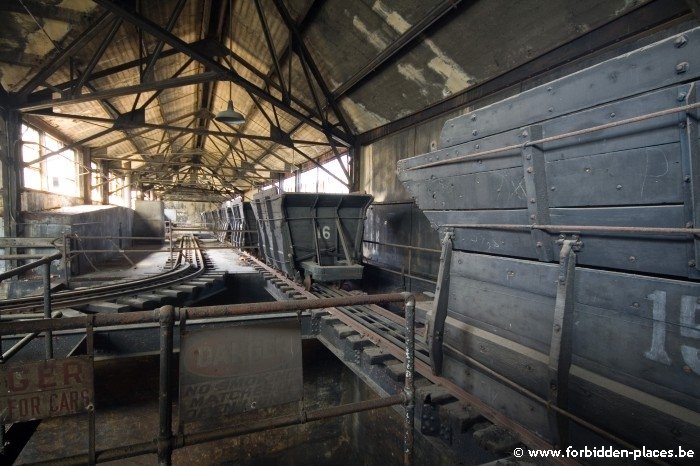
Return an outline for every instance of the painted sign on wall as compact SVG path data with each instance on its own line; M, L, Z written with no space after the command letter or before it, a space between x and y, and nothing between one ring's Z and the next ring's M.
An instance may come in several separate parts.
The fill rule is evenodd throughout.
M60 359L0 365L0 419L3 424L85 412L92 405L93 395L93 371L92 362L89 357L82 356Z
M295 318L287 321L200 330L186 333L182 339L180 358L180 416L184 422L228 415L301 400L303 391L300 323Z

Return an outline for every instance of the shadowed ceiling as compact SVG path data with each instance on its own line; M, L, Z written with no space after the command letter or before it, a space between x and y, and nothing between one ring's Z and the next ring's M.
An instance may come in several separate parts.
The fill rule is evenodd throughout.
M281 174L346 152L362 134L405 118L500 76L636 10L662 0L551 0L529 1L493 0L352 0L4 0L0 4L0 82L5 99L35 122L39 119L52 126L78 146L90 147L93 159L107 160L113 169L130 170L132 182L144 189L153 188L163 193L203 190L226 196L263 185ZM240 127L214 121L213 115L225 109L229 98L247 120ZM684 10L681 0L663 2L678 10Z

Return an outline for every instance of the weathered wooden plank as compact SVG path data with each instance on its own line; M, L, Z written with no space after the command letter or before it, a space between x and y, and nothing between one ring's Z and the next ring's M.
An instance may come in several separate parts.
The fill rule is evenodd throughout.
M687 39L686 45L680 48L675 43L676 35L651 45L601 63L462 116L447 121L441 135L440 147L448 147L507 130L550 119L558 116L629 96L696 79L700 76L700 67L690 65L685 72L677 72L676 67L681 62L691 63L700 53L700 27L682 33Z
M547 180L549 184L549 203L553 207L620 205L643 205L677 203L683 203L683 177L680 162L680 147L678 143L674 143L603 154L580 157L572 159L549 162L546 166Z
M537 350L544 352L548 350L551 337L551 323L555 299L534 293L510 289L496 284L453 277L449 298L449 315L456 319Z
M452 177L422 181L405 181L404 184L408 192L415 198L418 205L422 210L453 209L459 208L471 210L482 209L509 209L526 207L526 195L521 164L514 168L470 174L456 174Z
M572 400L570 408L574 414L595 421L597 425L612 432L624 433L625 437L638 445L657 448L667 448L677 452L679 444L686 449L693 448L697 451L697 446L700 442L700 423L697 412L680 409L664 400L601 377L574 365L571 372L571 384Z
M681 236L658 237L649 235L640 235L582 234L584 246L579 253L578 264L639 272L644 272L687 277L689 272L686 244L691 241L689 237ZM618 225L656 227L686 227L682 215L682 206L674 205L661 206L615 207L607 207L583 209L550 209L552 224L571 224L613 226Z
M527 428L544 438L548 438L548 429L547 410L540 404L531 400L518 392L490 378L479 371L465 366L456 354L446 350L443 365L443 376L457 384L465 390Z
M657 273L676 276L688 276L687 247L691 240L684 236L664 237L641 235L597 234L584 236L585 247L580 251L578 262L583 265L606 267L632 271ZM580 208L560 208L550 209L551 224L579 225L618 225L656 227L685 227L683 207L679 205L655 206ZM537 258L537 252L530 240L528 231L513 231L458 228L455 232L454 249L525 258ZM525 225L529 223L527 210L460 211L425 211L427 218L437 228L446 224L508 224ZM550 241L554 244L558 234L549 234ZM556 252L559 247L553 246Z
M673 143L679 140L676 115L668 115L623 126L615 127L574 138L545 143L542 148L548 161L626 150L643 147ZM494 157L461 162L457 165L447 165L432 167L428 170L407 170L420 165L523 143L522 135L527 127L523 126L447 148L398 161L399 179L426 179L432 176L439 177L452 175L458 165L461 172L476 172L516 166L508 164L518 161L514 157L519 153L518 149L509 150ZM684 85L660 90L561 116L541 123L544 136L548 137L666 109L678 105L678 96L688 92L690 85Z
M700 334L695 320L700 306L700 283L650 277L578 267L575 281L575 320L573 338L573 353L579 358L607 367L610 371L625 373L700 399L700 360L698 353ZM451 317L544 353L548 351L554 305L556 265L455 251L452 263L449 309Z

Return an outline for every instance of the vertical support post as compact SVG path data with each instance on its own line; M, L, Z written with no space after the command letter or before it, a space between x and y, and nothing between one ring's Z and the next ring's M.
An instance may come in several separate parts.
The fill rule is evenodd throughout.
M442 250L440 258L440 265L432 311L428 317L426 324L426 337L429 350L431 367L432 371L435 375L440 375L442 366L442 347L444 324L446 319L449 296L449 282L453 244L452 241L454 233L449 231L445 233L442 243Z
M5 453L5 426L4 424L0 424L0 459ZM2 357L3 350L2 349L2 336L0 336L0 364L1 364L5 363Z
M68 239L68 235L64 232L62 239L62 252L63 256L62 259L62 263L64 274L63 280L66 289L69 289L70 285L71 264L70 257L70 240Z
M549 382L548 401L558 407L566 409L568 398L568 379L571 362L572 344L572 325L574 309L574 293L576 253L581 248L581 243L575 235L572 239L560 238L559 243L561 244L557 290L553 319L548 368ZM553 443L560 446L568 445L568 427L569 419L550 409L549 414L549 422Z
M96 436L95 415L94 398L88 406L88 462L89 466L92 466L96 464ZM94 333L93 329L94 325L94 315L87 315L86 336L87 354L91 359L93 367L93 375L94 373ZM92 380L93 386L92 391L94 397L94 374Z
M51 292L50 271L51 263L48 262L42 265L43 275L43 300L44 318L49 319L51 318ZM53 358L53 350L52 331L48 329L45 333L45 356L47 360Z
M350 158L350 172L351 176L350 185L350 192L360 192L361 182L360 178L361 172L361 161L362 147L359 143L355 143L352 147L349 152Z
M544 152L541 148L534 146L527 146L522 149L521 153L523 162L525 189L527 197L528 212L530 224L550 224L549 205L547 193L547 184L545 168ZM539 261L548 262L555 260L551 239L545 231L539 230L531 230L531 236ZM526 142L541 139L543 135L542 126L534 125L527 128L522 135Z
M173 228L171 223L169 230L168 235L169 233L169 253L171 265L171 268L174 268L173 257Z
M414 368L415 346L415 299L412 294L406 293L404 308L405 312L405 377L404 394L405 398L404 407L405 411L404 422L404 466L412 466L414 462L413 454L414 448L414 426L415 404Z
M687 228L697 228L700 223L700 178L700 146L698 130L698 116L697 109L679 114L679 133L681 152L681 164L683 172L684 213ZM688 252L688 266L689 276L695 278L700 277L700 238L695 236ZM697 85L693 83L689 85L680 87L678 97L679 105L690 105L697 102Z
M160 362L159 385L159 426L158 449L158 458L159 466L171 466L172 444L172 398L171 385L173 346L173 338L175 311L172 306L165 306L160 308L159 312L160 332Z

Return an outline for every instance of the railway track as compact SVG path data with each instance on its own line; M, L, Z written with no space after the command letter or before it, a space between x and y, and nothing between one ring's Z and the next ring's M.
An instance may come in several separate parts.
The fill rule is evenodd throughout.
M135 280L129 280L117 283L52 293L52 309L74 309L86 312L123 312L152 309L162 305L188 301L197 297L203 290L211 288L218 284L223 285L227 273L215 270L199 243L198 239L191 235L185 235L179 239L176 248L179 252L176 258L169 259L167 265L171 268L166 272ZM43 309L43 298L40 294L25 297L5 300L0 304L0 315L11 319L13 314L38 312Z
M459 458L469 457L475 464L496 462L507 459L508 464L525 464L510 455L516 447L526 445L536 448L552 448L546 442L513 422L445 378L433 374L430 368L428 351L417 329L416 337L416 426L424 435L442 440ZM385 395L395 394L402 390L405 375L403 362L404 340L404 318L376 305L359 305L311 311L312 329L317 338L363 380ZM268 289L276 299L306 299L346 296L354 293L315 283L309 291L247 253L242 253L246 259L268 282Z

